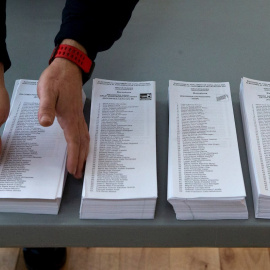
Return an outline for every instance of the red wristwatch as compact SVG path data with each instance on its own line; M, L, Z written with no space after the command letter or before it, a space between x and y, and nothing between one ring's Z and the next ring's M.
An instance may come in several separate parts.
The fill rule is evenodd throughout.
M68 45L64 44L59 44L54 49L49 61L50 65L54 59L57 58L64 58L69 60L74 63L81 68L82 72L83 84L88 81L90 77L94 67L94 64L88 56L80 50L73 46Z

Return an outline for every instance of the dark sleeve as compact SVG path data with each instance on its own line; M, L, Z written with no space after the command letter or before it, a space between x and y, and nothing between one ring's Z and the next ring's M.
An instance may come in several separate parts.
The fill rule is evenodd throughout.
M5 25L6 17L6 0L0 0L0 63L1 61L4 65L4 70L6 71L11 65L6 46L6 41L5 43L6 35L6 23Z
M62 15L62 22L60 30L55 39L55 43L56 45L61 43L63 39L74 39L86 48L88 56L93 60L94 60L98 52L109 49L117 39L121 37L122 33L130 18L133 10L139 0L67 0Z

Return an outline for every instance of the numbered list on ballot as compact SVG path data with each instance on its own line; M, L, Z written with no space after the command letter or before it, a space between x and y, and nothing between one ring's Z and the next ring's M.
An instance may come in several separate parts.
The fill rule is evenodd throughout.
M63 132L56 119L53 125L45 128L40 125L37 117L39 106L39 99L37 95L37 81L31 80L17 80L11 101L11 107L10 114L5 126L2 138L2 152L0 158L0 198L16 198L20 199L25 198L29 199L33 198L38 199L54 199L58 196L59 190L59 185L61 185L63 180L63 172L65 168L66 144Z
M270 82L254 80L247 78L243 78L241 84L240 99L246 138L249 161L252 183L256 185L256 191L261 195L270 196L270 130Z
M83 198L112 199L120 199L153 198L157 196L156 153L156 139L155 98L155 82L130 82L95 79L93 83L90 125L90 149L86 164L83 192Z
M168 198L214 198L245 197L245 191L240 161L232 105L229 83L198 83L174 81L169 81L169 146L168 181Z

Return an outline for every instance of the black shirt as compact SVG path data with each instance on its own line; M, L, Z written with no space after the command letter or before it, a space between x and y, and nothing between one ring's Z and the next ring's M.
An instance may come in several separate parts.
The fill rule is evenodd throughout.
M55 44L59 44L64 38L74 39L85 47L91 60L94 60L98 52L109 49L115 41L121 37L122 33L130 18L133 10L138 1L139 0L67 0L62 16L62 22L60 30L55 39Z
M109 49L115 41L121 37L122 33L130 18L133 10L139 0L67 0L62 15L62 23L59 31L55 39L55 45L60 44L63 39L71 39L75 40L85 47L87 53L91 60L95 59L98 52ZM6 0L0 0L0 62L3 62L6 71L10 66L10 62L6 48L5 38L6 38L5 14Z
M5 23L6 15L6 0L1 0L0 3L0 63L1 61L4 65L4 70L6 71L10 66L11 65L7 50L5 41L6 37L6 27Z

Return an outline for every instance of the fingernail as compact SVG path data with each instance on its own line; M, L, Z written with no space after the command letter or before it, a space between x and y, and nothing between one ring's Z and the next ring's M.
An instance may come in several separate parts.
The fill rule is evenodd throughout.
M47 124L51 124L52 122L51 118L49 116L45 115L41 117L40 121L45 124L46 123Z

